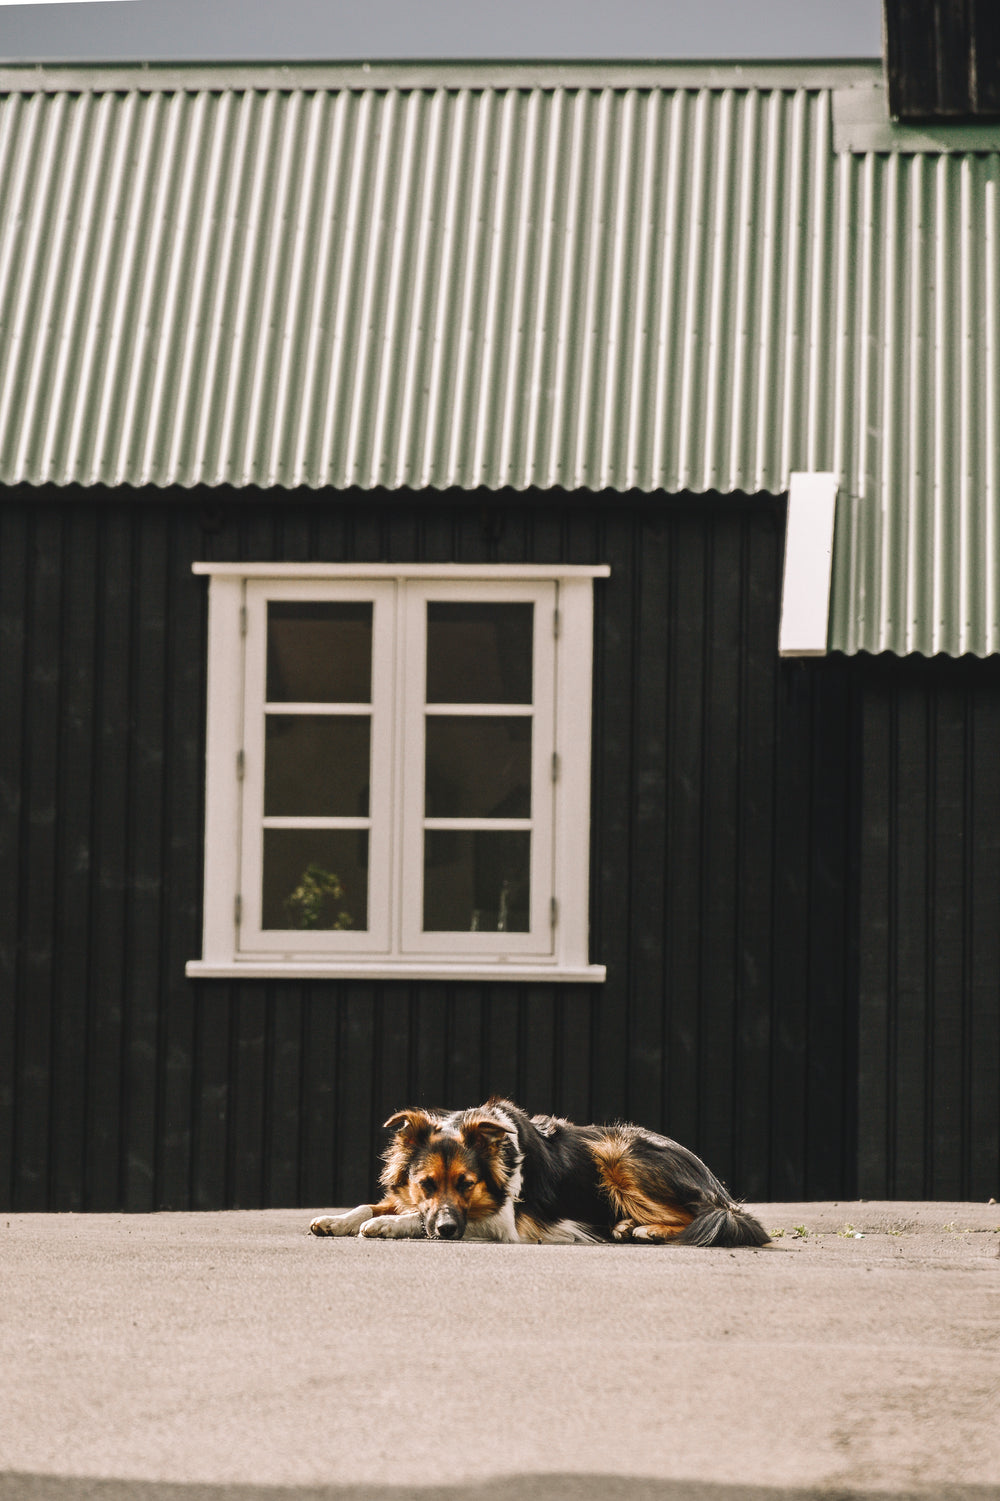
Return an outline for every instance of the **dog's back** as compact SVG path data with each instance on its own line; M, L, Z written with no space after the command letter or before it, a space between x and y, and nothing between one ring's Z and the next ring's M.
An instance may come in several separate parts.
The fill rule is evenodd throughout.
M730 1196L722 1183L693 1152L672 1140L636 1125L582 1126L551 1116L529 1117L507 1100L489 1102L516 1125L523 1155L520 1203L533 1224L566 1221L586 1225L616 1240L640 1240L704 1246L760 1246L770 1239L762 1225Z

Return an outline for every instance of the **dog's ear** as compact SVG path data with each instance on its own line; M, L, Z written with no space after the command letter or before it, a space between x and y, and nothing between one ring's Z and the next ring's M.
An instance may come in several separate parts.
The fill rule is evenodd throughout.
M508 1138L509 1132L502 1124L489 1117L477 1117L460 1125L460 1133L467 1145L476 1147L488 1153L495 1153L503 1141Z
M384 1124L384 1128L396 1128L398 1137L408 1144L414 1144L429 1135L435 1124L434 1118L425 1111L414 1108L397 1111Z

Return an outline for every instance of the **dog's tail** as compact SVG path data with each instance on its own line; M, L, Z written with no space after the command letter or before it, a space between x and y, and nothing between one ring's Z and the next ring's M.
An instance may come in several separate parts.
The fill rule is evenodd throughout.
M727 1199L704 1205L673 1243L712 1247L764 1246L771 1238L760 1222L740 1205Z

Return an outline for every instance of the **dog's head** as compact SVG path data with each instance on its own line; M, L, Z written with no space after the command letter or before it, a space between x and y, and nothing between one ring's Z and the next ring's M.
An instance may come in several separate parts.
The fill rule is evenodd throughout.
M404 1207L420 1212L428 1238L460 1240L469 1223L495 1216L506 1200L508 1181L515 1154L508 1127L480 1110L447 1117L414 1108L395 1113L384 1125L396 1130L385 1156L382 1182Z

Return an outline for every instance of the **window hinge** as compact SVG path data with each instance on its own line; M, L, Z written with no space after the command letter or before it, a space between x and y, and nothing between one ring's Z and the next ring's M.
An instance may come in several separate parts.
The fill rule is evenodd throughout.
M561 759L559 753L555 751L552 753L551 768L551 778L554 783L558 781L561 770Z
M237 776L238 780L243 780L245 773L245 752L242 748L237 752L236 767Z
M242 899L241 894L236 894L234 904L234 916L236 928L240 927L242 919Z
M558 900L554 895L550 899L550 924L553 928L557 925L558 919Z

